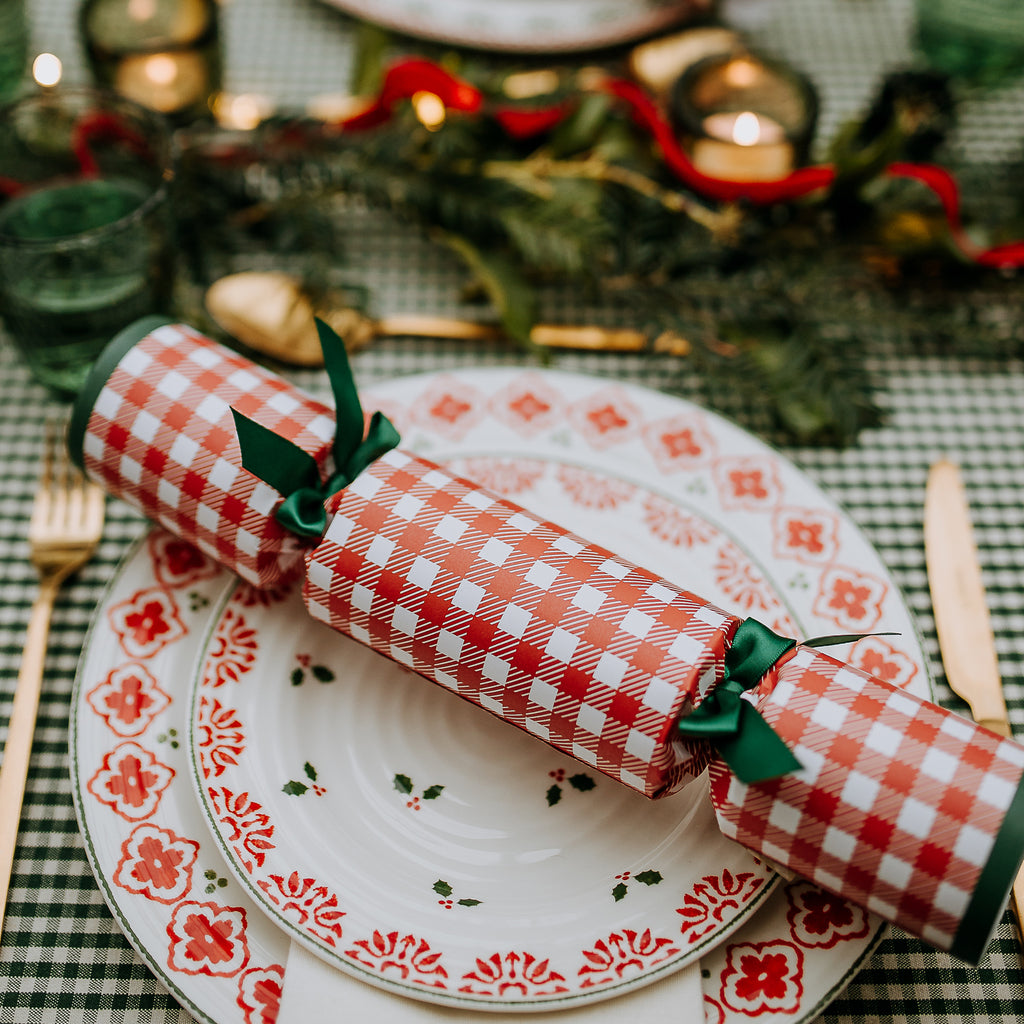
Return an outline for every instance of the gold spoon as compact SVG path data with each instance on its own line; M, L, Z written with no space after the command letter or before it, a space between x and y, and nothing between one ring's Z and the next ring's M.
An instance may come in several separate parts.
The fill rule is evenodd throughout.
M208 288L205 298L207 310L222 329L253 350L296 366L317 367L323 364L313 317L322 318L345 342L350 351L356 351L380 336L424 337L466 340L504 340L507 336L496 326L451 318L414 314L396 314L375 320L339 302L315 308L296 278L282 272L243 272L223 277ZM537 347L612 352L639 352L648 351L684 356L691 350L688 340L672 332L664 332L650 344L647 334L635 330L589 326L535 325L529 338Z

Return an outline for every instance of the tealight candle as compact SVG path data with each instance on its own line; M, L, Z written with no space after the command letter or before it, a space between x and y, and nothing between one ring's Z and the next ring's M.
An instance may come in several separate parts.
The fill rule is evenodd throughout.
M217 0L85 0L79 18L91 69L97 82L180 123L209 114L211 101L220 88L221 66Z
M206 65L201 56L194 53L170 53L128 55L117 65L113 81L114 90L158 112L169 114L192 107L199 101L203 101L209 92L209 76Z
M672 92L672 115L695 169L710 177L734 181L773 181L786 177L806 156L816 117L816 99L811 84L791 70L745 53L716 55L694 65L679 77Z

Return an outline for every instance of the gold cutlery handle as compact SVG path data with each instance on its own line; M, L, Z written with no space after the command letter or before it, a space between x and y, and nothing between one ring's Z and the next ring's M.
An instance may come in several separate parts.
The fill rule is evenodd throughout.
M51 616L61 579L55 578L43 581L31 611L22 659L14 696L7 737L0 767L0 935L2 930L16 847L22 806L42 685L43 673Z
M647 348L647 335L637 330L586 325L537 324L531 329L530 340L536 345L549 348L625 352L639 352ZM394 336L407 336L469 340L500 340L506 335L496 326L457 319L416 314L394 314L377 321L376 328L379 334Z

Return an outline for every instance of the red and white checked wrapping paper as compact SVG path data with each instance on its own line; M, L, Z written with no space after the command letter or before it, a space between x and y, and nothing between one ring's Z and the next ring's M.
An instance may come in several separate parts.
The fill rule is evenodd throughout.
M304 599L309 614L650 797L670 792L711 765L712 797L722 830L736 841L966 960L981 957L1024 852L1024 748L810 648L799 647L746 696L796 754L802 770L768 782L744 785L703 741L683 742L673 727L723 679L725 653L740 621L699 597L434 464L397 448L382 456L327 502L329 526L319 542L300 548L272 518L281 497L243 470L229 406L301 445L329 475L334 414L293 387L183 326L148 327L118 338L76 405L69 443L89 475L251 582L263 586L279 580L305 551Z
M251 584L266 588L299 571L304 546L272 517L281 497L276 491L243 469L231 407L282 435L312 455L322 470L330 457L335 425L334 412L284 380L185 326L155 320L132 326L112 342L106 358L116 362L95 397L82 438L81 461L87 475L177 536L182 537Z
M704 745L690 746L673 737L674 723L722 677L725 647L739 622L708 602L425 460L395 449L380 458L328 503L333 518L321 543L308 554L303 598L310 614L648 796L662 795L705 769L708 755Z

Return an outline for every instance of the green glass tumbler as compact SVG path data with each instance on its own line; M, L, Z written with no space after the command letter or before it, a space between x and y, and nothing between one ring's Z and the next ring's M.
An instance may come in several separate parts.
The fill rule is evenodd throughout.
M0 312L9 337L37 379L65 397L76 393L98 353L121 328L146 314L171 312L174 286L174 250L170 192L174 170L170 134L164 118L120 97L87 90L55 90L26 96L0 112Z

